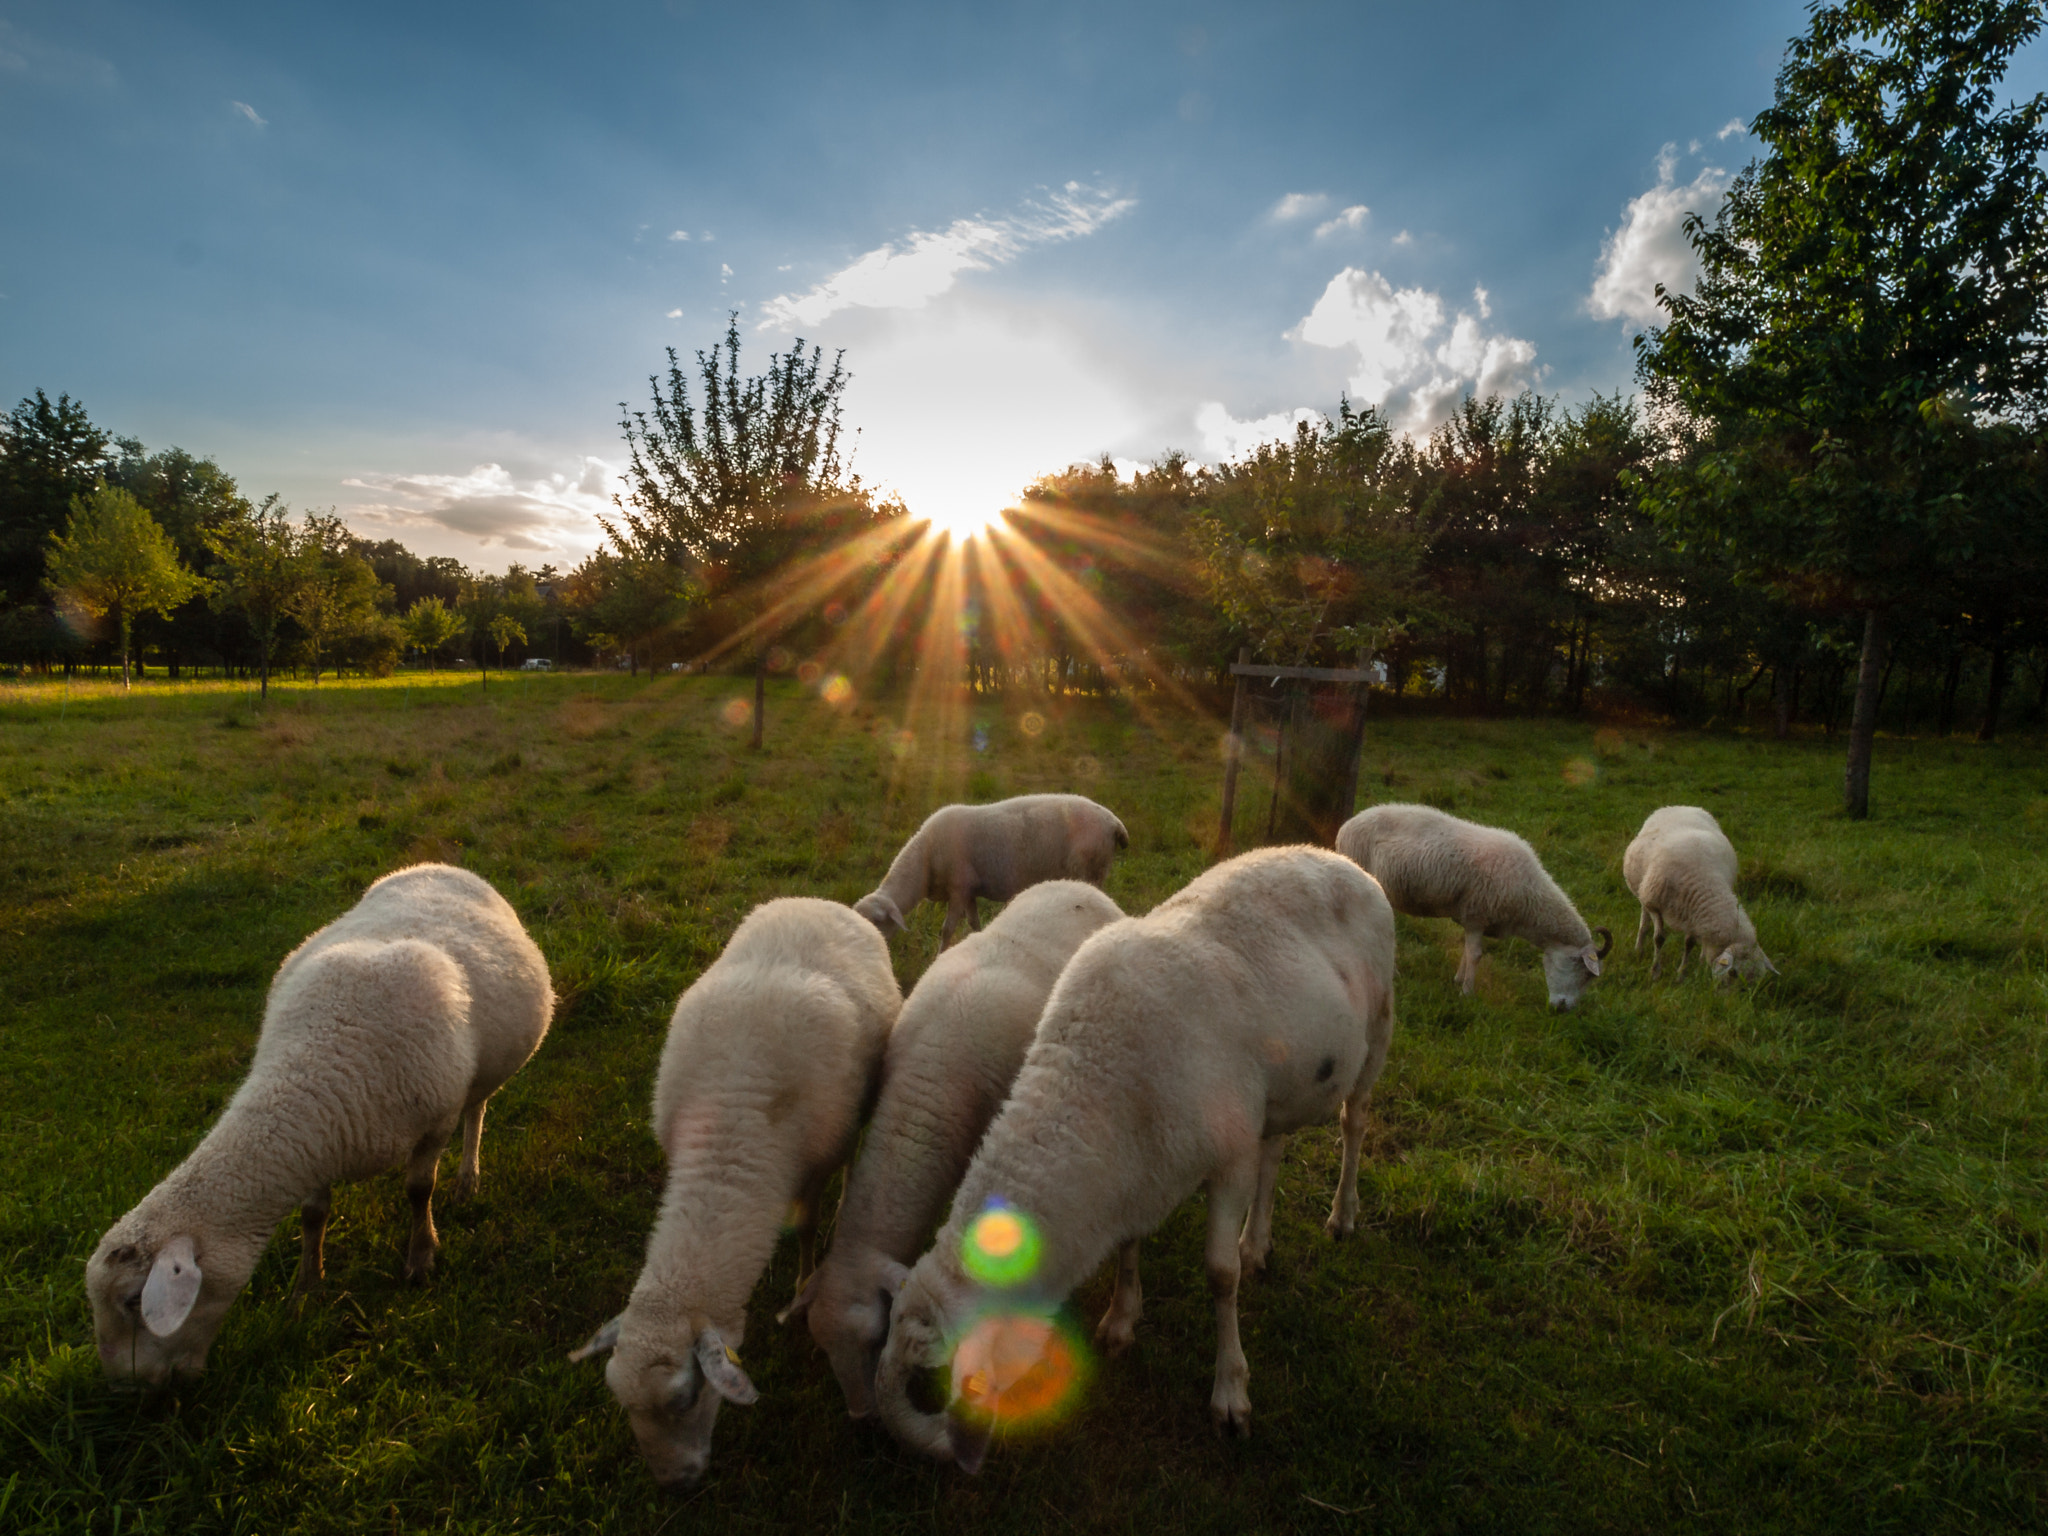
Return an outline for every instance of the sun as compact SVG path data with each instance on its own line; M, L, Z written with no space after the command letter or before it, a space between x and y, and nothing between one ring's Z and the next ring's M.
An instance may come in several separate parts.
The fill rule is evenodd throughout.
M974 507L957 505L925 514L934 530L962 542L984 534L1001 519L1001 508Z

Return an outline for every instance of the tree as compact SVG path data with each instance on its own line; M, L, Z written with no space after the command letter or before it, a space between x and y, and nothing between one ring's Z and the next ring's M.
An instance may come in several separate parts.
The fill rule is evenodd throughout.
M427 596L415 602L405 616L403 622L407 641L427 654L430 664L430 670L434 670L434 660L440 649L462 632L464 625L462 617L436 596Z
M91 423L82 404L62 394L54 406L40 388L0 420L0 597L12 602L35 602L43 593L48 539L64 525L74 498L90 494L106 466L112 437Z
M171 540L128 491L104 486L73 500L67 528L49 539L45 579L52 594L61 602L74 603L95 617L111 615L117 620L124 690L130 686L129 656L133 618L141 612L166 612L206 585L181 564Z
M1750 129L1769 152L1742 173L1711 225L1695 213L1686 225L1702 271L1694 296L1658 291L1669 321L1637 341L1639 372L1652 399L1691 429L1691 449L1648 477L1648 499L1681 539L1725 547L1747 577L1862 616L1863 637L1844 785L1846 814L1863 818L1890 614L1956 554L1951 523L1965 501L1952 441L1960 421L2034 414L2048 385L2048 183L2048 96L2000 108L1996 94L2012 56L2042 25L2036 0L1846 0L1814 9L1809 32L1791 43L1772 104Z
M485 636L497 651L502 664L504 648L513 643L525 643L527 636L524 626L509 613L500 611L492 616L485 627ZM487 658L482 673L482 685L487 688Z
M308 579L307 565L301 554L301 534L291 520L289 506L274 492L258 506L204 536L215 558L213 597L218 608L240 610L247 619L258 646L262 697L267 700L267 682L276 648L279 627L292 612Z
M352 536L337 516L313 514L305 518L298 550L304 578L288 604L288 611L304 632L315 683L319 683L322 654L374 622L389 590L379 582L369 563L354 553Z
M205 534L247 514L250 505L233 479L212 460L199 458L177 447L146 455L140 443L122 438L120 458L106 470L107 482L131 492L173 541L182 562L198 571L210 561ZM163 648L172 677L178 676L182 657L192 648L221 649L218 616L209 617L207 606L195 598L148 628Z
M622 405L622 426L629 448L628 495L615 498L620 520L603 524L620 557L665 565L676 575L665 584L672 593L701 592L713 643L751 642L756 661L755 746L761 740L761 684L767 649L785 608L768 588L769 579L803 557L820 555L897 510L877 507L839 457L841 398L849 379L839 353L828 371L820 349L797 339L786 353L771 354L764 375L741 377L736 311L720 344L695 356L704 399L700 410L672 348L666 380L651 376L653 417Z

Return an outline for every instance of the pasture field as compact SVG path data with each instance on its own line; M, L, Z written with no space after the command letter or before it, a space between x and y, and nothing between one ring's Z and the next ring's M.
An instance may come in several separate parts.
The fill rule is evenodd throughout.
M1337 1165L1335 1127L1298 1137L1282 1172L1273 1269L1243 1292L1254 1437L1221 1443L1206 1416L1214 1344L1195 1195L1146 1247L1146 1317L1131 1355L1098 1364L1066 1424L997 1446L977 1479L925 1464L853 1424L808 1334L773 1324L795 1278L789 1241L754 1297L745 1354L761 1403L722 1413L710 1477L687 1499L658 1496L597 1370L563 1357L624 1301L663 1178L645 1116L667 1012L752 903L782 893L853 899L873 886L901 838L941 799L1070 787L1116 808L1134 835L1109 890L1141 913L1205 866L1220 778L1216 722L1109 701L1022 698L959 704L940 740L904 738L901 708L771 688L767 750L753 755L724 711L751 679L435 678L279 689L261 710L239 687L0 688L0 1529L15 1532L1279 1531L2041 1530L2048 1477L2048 782L2040 742L1880 741L1871 822L1839 817L1840 744L1535 721L1382 720L1370 726L1363 797L1423 799L1524 832L1616 951L1578 1013L1551 1015L1531 948L1493 944L1474 999L1456 994L1452 925L1401 920L1398 1033L1375 1105L1357 1239L1334 1245L1320 1231ZM80 1276L100 1233L195 1144L242 1074L278 960L380 873L419 858L452 858L489 877L516 905L551 963L562 1004L546 1046L493 1104L478 1198L441 1207L442 1268L423 1288L400 1282L405 1203L398 1174L336 1191L324 1297L301 1311L290 1303L297 1221L283 1225L197 1381L151 1396L110 1391L99 1376ZM1648 978L1619 861L1644 813L1670 801L1714 808L1744 856L1743 894L1783 975L1751 991ZM906 988L933 954L939 914L927 905L895 952ZM1256 764L1240 798L1244 842L1264 821ZM1089 1327L1109 1293L1106 1271L1074 1303Z

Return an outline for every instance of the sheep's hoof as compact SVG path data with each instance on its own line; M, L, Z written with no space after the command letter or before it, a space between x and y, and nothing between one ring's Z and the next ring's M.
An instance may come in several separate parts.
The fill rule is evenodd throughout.
M404 1270L404 1279L408 1284L424 1284L431 1278L437 1255L436 1250L430 1249L422 1255L409 1253Z
M1118 1319L1114 1321L1106 1314L1095 1331L1095 1342L1103 1354L1111 1358L1119 1357L1132 1347L1136 1338L1134 1324L1128 1320Z
M1341 1241L1353 1235L1355 1228L1355 1221L1345 1220L1333 1214L1323 1223L1325 1232L1332 1240Z
M1268 1268L1269 1250L1256 1250L1241 1244L1239 1254L1241 1279L1248 1279L1266 1272Z
M1248 1439L1251 1431L1251 1410L1248 1398L1241 1398L1235 1402L1212 1401L1211 1407L1212 1419L1219 1434L1233 1436L1238 1439Z
M475 1197L480 1186L480 1176L466 1173L459 1173L450 1190L450 1198L456 1202L465 1202Z

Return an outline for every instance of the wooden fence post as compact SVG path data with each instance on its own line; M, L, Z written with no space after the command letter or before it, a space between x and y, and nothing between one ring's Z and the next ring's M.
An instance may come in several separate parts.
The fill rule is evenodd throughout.
M1235 679L1229 734L1226 742L1225 773L1222 795L1221 819L1216 854L1218 860L1229 857L1232 850L1235 795L1243 745L1243 719L1245 704L1246 679L1239 674ZM1249 647L1241 647L1238 654L1239 665L1249 661Z

